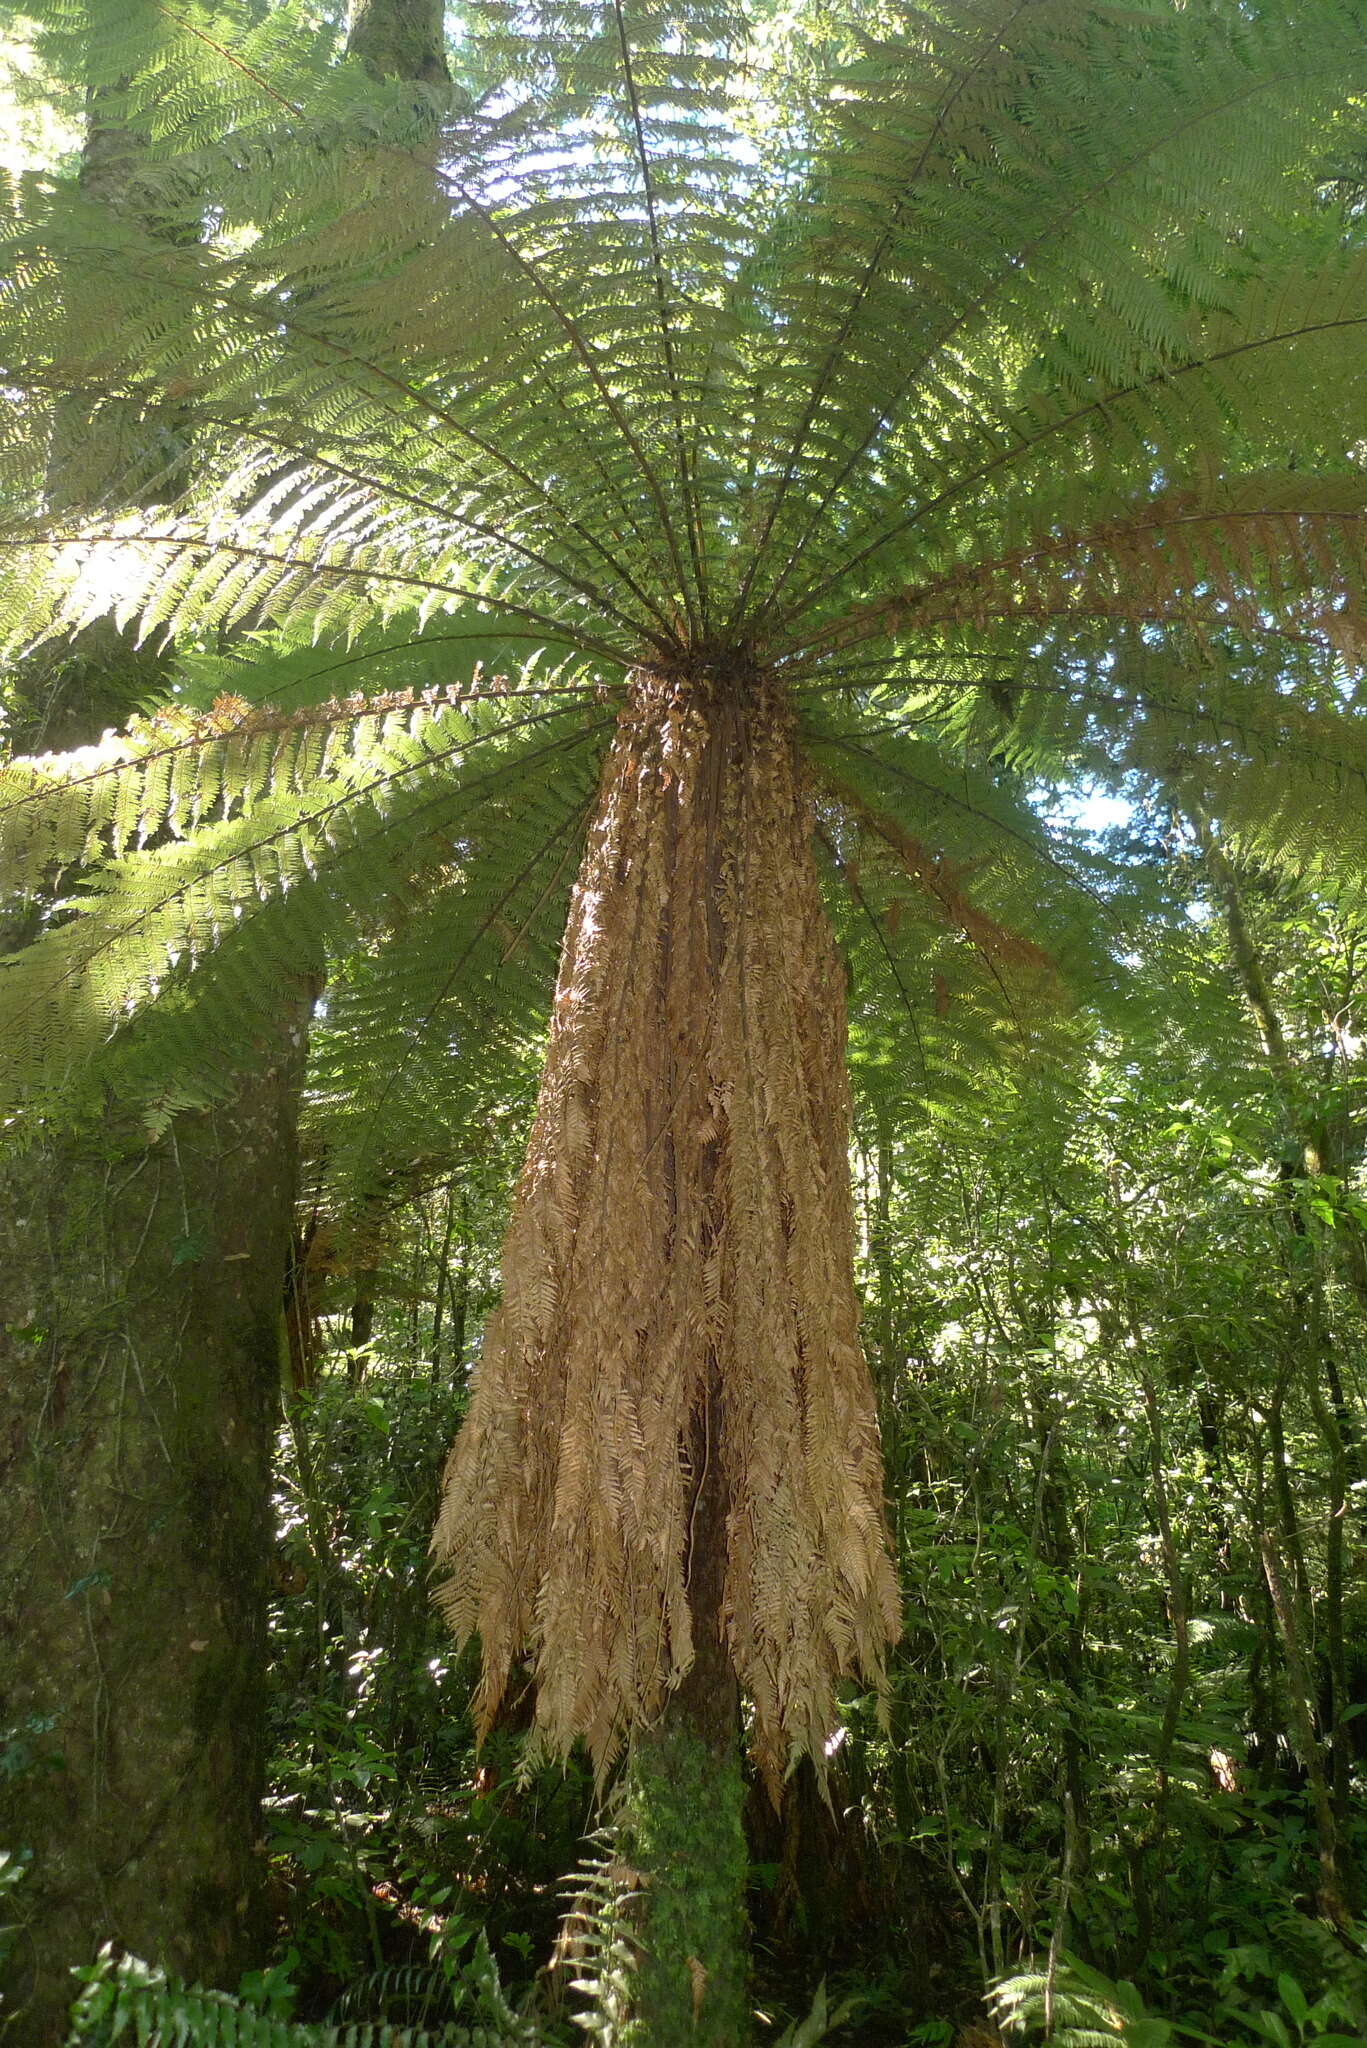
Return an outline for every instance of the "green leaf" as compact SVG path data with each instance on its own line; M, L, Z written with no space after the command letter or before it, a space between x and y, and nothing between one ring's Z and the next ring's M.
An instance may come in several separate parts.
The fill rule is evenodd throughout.
M1282 2003L1298 2026L1304 2026L1309 2010L1309 2002L1298 1981L1288 1973L1283 1972L1278 1974L1276 1981L1277 1990Z

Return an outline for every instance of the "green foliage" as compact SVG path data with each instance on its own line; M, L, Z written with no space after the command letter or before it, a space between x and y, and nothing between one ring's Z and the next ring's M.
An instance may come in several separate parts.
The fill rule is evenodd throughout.
M374 1008L410 1034L415 1012L430 1026L436 1009L464 1002L477 1018L485 980L496 973L506 997L538 935L546 888L591 792L593 767L576 759L607 719L557 699L553 680L529 708L463 691L453 699L401 701L358 717L353 707L324 707L280 717L221 708L203 719L160 713L123 741L70 756L15 762L5 771L12 874L33 887L108 846L106 863L84 878L42 938L4 962L10 1088L41 1105L92 1081L89 1063L130 1006L169 985L174 994L122 1076L148 1084L169 1065L212 1074L216 1045L248 1051L286 981L367 936L394 933ZM180 994L186 972L208 951L216 960L212 981ZM532 954L536 994L541 997L546 957ZM438 943L428 903L442 889ZM390 1047L374 1042L368 1050L388 1062Z
M851 1785L895 1868L938 1866L960 1902L964 1930L1021 2026L1042 2032L1046 1980L1057 2028L1225 2042L1359 2034L1366 2023L1361 1927L1316 1919L1318 1841L1301 1750L1288 1745L1294 1686L1261 1559L1268 1541L1295 1557L1317 1753L1337 1772L1346 1868L1361 1868L1361 1603L1350 1577L1335 1591L1334 1422L1325 1390L1342 1374L1342 1426L1353 1438L1349 1500L1361 1499L1361 1244L1344 1195L1361 1187L1363 1130L1356 914L1242 874L1245 931L1263 966L1290 1067L1274 1067L1247 1008L1221 902L1198 862L1179 852L1164 876L1138 816L1125 835L1172 891L1135 936L1162 1034L1121 1040L1093 1032L1069 1073L1018 1079L944 1122L867 1133L868 1334L879 1349L883 1434L910 1627L893 1679L892 1743L852 1715ZM1302 2037L1284 2006L1281 1979L1300 1987L1314 2026ZM1303 1173L1300 1147L1314 1138L1333 1188ZM1156 1505L1161 1484L1172 1553Z
M25 1859L8 1850L0 1850L0 1913L6 1912L8 1897L22 1881L25 1870ZM14 1944L14 1937L19 1931L18 1924L0 1918L0 1964L7 1963ZM15 1746L11 1738L7 1738L4 1750L0 1752L0 1767L7 1770L12 1767L9 1760Z
M460 87L373 79L308 5L179 13L142 0L62 0L43 29L53 77L90 89L132 154L116 207L87 182L27 180L4 224L8 282L0 311L12 390L3 635L17 649L112 618L172 648L183 695L254 647L232 694L277 704L344 663L373 704L136 731L107 761L16 768L3 823L18 888L69 875L64 907L7 973L12 1103L40 1112L102 1084L182 1102L221 1077L224 1044L245 1049L289 964L326 967L355 995L344 1096L395 1064L420 1105L425 1051L487 1042L493 1016L540 1006L607 717L591 705L525 729L452 699L403 721L381 698L407 645L420 671L449 647L550 650L549 687L618 689L630 668L760 662L785 679L802 714L830 843L832 896L865 1010L859 1078L887 1103L936 1098L1008 1046L1032 1048L1060 987L1104 993L1115 955L1066 846L1047 847L1014 782L1079 759L1096 773L1163 775L1219 815L1244 849L1358 875L1363 854L1343 815L1367 765L1348 674L1362 609L1359 330L1367 314L1367 266L1312 182L1367 42L1355 0L1298 0L1294 8L949 5L892 12L871 32L862 6L763 13L722 4L467 10ZM47 460L77 404L129 467L55 519ZM1230 645L1274 621L1291 635L1280 688L1221 682ZM148 504L146 446L159 433L195 450L171 503Z
M193 2043L198 2048L239 2048L240 2043L255 2048L541 2048L544 2037L533 2024L520 2019L505 2000L488 1946L481 1940L464 1971L449 1970L445 1979L453 2010L462 2014L429 2027L407 2027L368 2021L333 2024L295 2022L268 2011L256 2000L184 1985L133 1957L117 1957L106 1947L96 1964L82 1973L86 1983L73 2009L68 2048L87 2043L99 2048L131 2029L135 2040L154 2048Z
M459 1355L434 1372L432 1326L417 1319L423 1290L443 1287L439 1240L416 1269L410 1244L392 1275L370 1353L352 1354L360 1379L331 1375L293 1405L279 1466L277 1594L272 1609L272 1788L265 1829L282 1953L308 2005L327 2008L342 1999L345 2018L382 2012L411 2023L445 2010L441 1973L483 1929L506 1970L527 1977L555 1939L557 1880L574 1861L590 1797L585 1775L542 1772L527 1786L518 1780L516 1730L497 1731L477 1759L468 1713L468 1682L427 1594L427 1546L440 1471L464 1403L465 1362ZM469 1296L471 1319L486 1303L495 1218L485 1216ZM428 1353L424 1372L395 1371L386 1359L411 1347Z
M832 2032L841 2028L861 2008L859 1999L845 1999L834 2005L829 2002L824 1981L819 1984L809 2013L803 2018L792 2022L778 2039L775 2048L813 2048Z
M744 1946L741 1935L746 1856L741 1820L742 1782L739 1756L721 1760L681 1718L666 1720L638 1740L629 1763L626 1789L617 1823L620 1848L627 1868L640 1872L638 1901L638 1951L631 2020L614 2038L633 2048L672 2048L694 2037L724 2045L737 2037L745 2024ZM697 1788L706 1785L708 1797L700 1804Z
M575 2024L604 2048L619 2048L630 2039L633 2011L633 1981L639 1958L638 1928L634 1908L636 1889L635 1874L622 1858L622 1825L625 1787L618 1785L608 1797L604 1820L588 1838L588 1853L563 1883L566 1912L557 1946L556 1967L574 1972L569 1986L583 2001L583 2009L575 2014Z
M1198 2042L1209 2048L1243 2048L1246 2043L1270 2043L1276 2048L1355 2048L1362 2038L1361 1992L1342 1995L1332 1986L1312 2001L1295 1976L1279 1968L1267 1988L1271 1996L1250 2002L1246 1981L1275 1968L1267 1950L1248 1968L1253 1951L1233 1950L1224 1964L1211 2023L1221 2031L1211 2034L1201 2026L1165 2018L1151 2011L1131 1982L1116 1983L1072 1956L1060 1955L1048 1969L1015 1973L995 1983L989 1997L990 2010L1005 2033L1025 2041L1043 2040L1058 2043L1060 2048L1176 2048L1177 2043ZM1296 1930L1286 1930L1293 1946L1306 1937ZM1342 1950L1338 1951L1340 1970L1348 1966Z
M991 1993L992 2014L1007 2032L1024 2038L1056 2041L1060 2048L1113 2048L1113 2044L1128 2043L1134 2048L1169 2048L1174 2032L1166 2022L1148 2013L1133 1984L1116 1984L1073 1958L1061 1957L1053 1971L1023 1973L997 1982Z
M4 965L4 1114L40 1119L136 1101L152 1127L222 1083L289 986L325 980L305 1141L320 1257L313 1351L281 1450L269 1839L279 1960L237 2001L106 1961L86 1988L82 2038L365 2039L520 2025L473 1941L477 1924L509 1973L544 1955L589 1814L585 1779L518 1778L515 1724L478 1757L425 1591L425 1529L493 1269L500 1213L600 752L629 672L760 663L785 680L800 719L831 911L849 964L869 1315L909 1632L893 1673L890 1734L850 1700L831 1838L785 1814L772 1863L764 1971L800 2013L818 1968L859 1995L859 2042L946 2041L992 1983L1000 2018L1060 2041L1333 2043L1365 2029L1359 1929L1322 1926L1311 1766L1321 1766L1349 1871L1362 1861L1361 1361L1367 1326L1359 910L1364 844L1362 236L1314 194L1367 80L1367 23L1354 0L1234 8L1201 0L934 0L929 6L473 5L462 15L462 87L383 84L338 55L326 9L55 0L41 50L69 110L91 89L137 159L118 209L66 176L20 179L2 220L4 645L32 659L111 618L159 656L128 688L143 717L93 751L13 762L0 789L5 914L33 939ZM1287 1050L1270 1061L1184 817L1236 864ZM631 1958L619 1872L589 1864L579 1991L608 2039ZM1102 849L1047 800L1068 775L1125 791L1130 822ZM49 457L76 417L98 429L101 473L56 490ZM344 1357L338 1327L368 1278L379 1334ZM454 1180L465 1207L459 1297L449 1257ZM794 2043L840 2025L841 2002L794 2023ZM1279 1615L1263 1563L1269 1538L1292 1590ZM1310 1698L1298 1700L1286 1613L1300 1630Z

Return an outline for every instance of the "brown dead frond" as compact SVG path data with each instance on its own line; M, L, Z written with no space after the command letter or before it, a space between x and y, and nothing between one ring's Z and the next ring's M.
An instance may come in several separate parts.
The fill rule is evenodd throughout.
M641 678L618 725L572 904L538 1109L503 1255L503 1302L488 1331L470 1411L449 1463L434 1549L446 1572L438 1597L461 1639L478 1629L484 1655L478 1719L487 1728L517 1658L526 1655L536 1675L538 1740L558 1752L582 1734L601 1771L633 1729L652 1720L693 1657L688 1539L700 1479L688 1449L712 1380L721 1390L707 1456L720 1459L727 1500L724 1624L736 1672L754 1704L753 1750L771 1788L801 1753L823 1766L838 1676L855 1671L879 1686L884 1648L901 1626L888 1556L873 1392L860 1347L853 1272L843 985L811 859L811 820L788 718L763 682L683 685Z
M843 781L832 780L828 786L862 831L890 853L901 871L917 886L943 923L969 940L987 965L1012 969L1041 981L1053 981L1057 969L1049 954L1024 935L1000 923L973 901L965 886L970 878L969 868L931 850L893 818L869 804ZM902 907L898 898L888 911L893 927Z

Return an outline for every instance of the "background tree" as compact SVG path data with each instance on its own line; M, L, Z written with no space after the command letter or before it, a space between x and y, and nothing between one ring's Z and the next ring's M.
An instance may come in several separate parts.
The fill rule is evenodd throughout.
M97 1090L81 1127L37 1119L6 1166L0 1208L5 1273L0 1341L3 1465L0 1712L10 1759L0 1831L29 1860L7 1993L6 2039L50 2042L73 1995L69 1972L108 1937L207 1983L234 1983L263 1941L260 1805L264 1768L269 1479L280 1386L280 1315L295 1182L294 1127L309 1002L308 975L282 976L227 1097L157 1085ZM148 408L88 387L63 394L51 417L42 488L52 515L72 518L175 503L194 457L174 404ZM13 724L21 747L86 745L168 687L168 657L102 620L33 656L18 672ZM130 219L157 244L192 247L205 187L192 178L174 203L159 200L125 97L78 43L69 77L86 104L86 136L73 197L85 234ZM6 917L22 939L61 913L47 888L26 899L7 889ZM386 8L376 0L365 13L366 54L385 67Z
M100 1930L209 1981L234 1981L262 1938L257 1840L263 1768L264 1600L279 1305L292 1190L293 1096L300 1082L306 1005L301 985L256 1039L256 1072L224 1103L183 1107L186 1091L105 1098L101 1123L70 1131L57 1118L30 1126L22 1155L7 1159L0 1208L4 1272L0 1352L3 1460L0 1711L10 1758L0 1823L8 1845L30 1857L7 1987L9 2037L50 2042L72 1997L70 1965L91 1960ZM63 516L173 500L184 478L185 444L170 408L154 413L74 392L54 412L46 465L47 501ZM166 662L103 621L34 656L20 673L15 711L22 743L85 744L163 684ZM135 216L153 237L171 230L137 188L142 151L101 85L87 94L87 135L74 197L88 221ZM52 918L51 893L22 900L6 889L10 945Z

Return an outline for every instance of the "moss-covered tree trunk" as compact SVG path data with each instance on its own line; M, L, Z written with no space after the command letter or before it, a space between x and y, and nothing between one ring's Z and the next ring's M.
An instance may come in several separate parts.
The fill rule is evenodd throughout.
M348 48L378 76L405 78L435 85L447 83L450 75L445 56L442 0L351 0L348 16Z
M709 1393L710 1413L697 1419L695 1449L703 1476L695 1506L689 1586L693 1620L694 1659L654 1727L638 1737L631 1758L621 1853L639 1877L636 1968L633 1974L629 2039L640 2048L736 2048L748 2038L747 2003L748 1947L745 1908L747 1854L742 1819L744 1795L740 1751L739 1694L725 1632L726 1502L719 1460L707 1458L708 1443L724 1425L720 1385L714 1377Z
M100 1127L26 1129L0 1159L0 1845L29 1865L10 1907L18 1929L4 1945L0 2034L9 2048L45 2048L64 2037L72 1969L108 1940L207 1983L232 1983L257 1952L271 1452L279 1389L279 1333L307 999L301 985L283 989L269 1040L249 1049L241 1088L214 1108L179 1115L152 1140L138 1102L107 1099ZM49 495L74 513L154 503L176 495L187 458L172 420L74 396L55 412ZM27 666L20 743L30 748L84 745L158 684L161 662L103 621ZM94 206L139 210L137 141L105 120L95 93L79 183ZM2 942L21 943L45 907L8 905Z
M0 1195L0 1843L33 1859L14 1901L21 1932L11 1951L0 2023L7 2048L56 2042L73 1989L69 1973L107 1938L199 1981L232 1983L258 1950L264 1678L271 1453L278 1400L280 1303L293 1167L292 1118L299 1077L303 1006L292 1004L295 1037L261 1049L257 1072L229 1104L177 1120L153 1146L122 1117L81 1138L46 1142L7 1166Z

